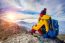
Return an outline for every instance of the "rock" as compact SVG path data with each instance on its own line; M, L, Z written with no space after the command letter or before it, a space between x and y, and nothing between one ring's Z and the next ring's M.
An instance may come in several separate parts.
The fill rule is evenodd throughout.
M21 33L17 35L12 36L14 37L10 37L6 40L2 42L5 43L39 43L38 39L37 41L34 40L38 38L31 36L33 35L23 33L22 35Z
M41 43L41 41L42 41L42 43L62 43L58 39L45 39L45 38L40 37L40 40L39 40L39 38L33 36L27 32L26 27L21 26L21 27L17 25L16 23L10 23L2 20L0 21L0 43ZM40 40L42 40L40 41ZM60 36L59 37L60 37Z

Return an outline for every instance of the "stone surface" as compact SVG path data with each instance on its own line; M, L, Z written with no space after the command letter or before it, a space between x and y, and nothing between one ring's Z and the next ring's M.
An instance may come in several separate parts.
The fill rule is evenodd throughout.
M57 39L44 39L44 38L40 37L40 40L37 37L35 37L29 33L27 32L27 30L25 30L26 27L23 27L21 26L21 27L14 23L9 23L5 21L0 21L0 43L41 43L41 41L42 41L42 43L62 43L62 42L60 42L60 40ZM65 37L64 37L65 35L59 35L58 38L60 38L60 39L65 40ZM40 40L42 40L40 41Z

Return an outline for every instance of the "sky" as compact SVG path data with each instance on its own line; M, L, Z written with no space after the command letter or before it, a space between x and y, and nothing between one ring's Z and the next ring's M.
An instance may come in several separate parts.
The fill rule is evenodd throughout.
M59 24L60 31L65 34L64 29L65 31L65 25L64 27L65 23L65 0L0 0L0 9L1 13L0 11L0 16L3 15L7 14L8 13L9 15L11 12L14 16L14 14L18 16L17 17L16 21L20 21L18 20L23 21L30 23L35 22L36 23L39 16L39 14L41 11L42 10L44 9L42 8L47 8L47 14L49 15L54 19L58 20ZM3 12L4 12L4 13L3 14Z

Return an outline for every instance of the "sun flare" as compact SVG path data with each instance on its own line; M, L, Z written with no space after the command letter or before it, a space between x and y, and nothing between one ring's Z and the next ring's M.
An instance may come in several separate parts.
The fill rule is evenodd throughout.
M2 18L7 21L10 22L14 22L17 18L15 13L9 12L5 14L4 14Z
M6 14L6 18L10 20L15 20L15 15L9 14L7 16Z

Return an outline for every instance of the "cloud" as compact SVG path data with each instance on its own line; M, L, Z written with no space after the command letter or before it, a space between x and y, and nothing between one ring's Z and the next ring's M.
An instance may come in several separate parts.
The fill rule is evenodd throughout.
M45 7L47 8L47 14L52 16L53 19L59 20L58 21L62 21L62 22L65 22L65 0L40 0L38 1L38 0L1 0L0 3L2 5L0 6L0 10L2 8L6 9L6 10L3 11L8 11L11 10L11 11L14 11L14 13L20 14L23 15L23 19L24 21L28 22L28 20L30 20L31 17L31 21L30 22L33 22L34 20L37 21L35 19L38 19L38 16L39 14L38 13L40 13L42 9ZM60 27L63 27L63 30L65 27L63 27L64 25L63 23L59 24L60 25ZM32 15L32 14L34 14ZM61 26L61 25L63 25ZM7 9L8 9L8 10ZM21 17L22 18L22 17ZM21 19L20 19L21 20ZM60 23L60 22L59 23ZM60 29L61 29L61 28Z
M30 10L26 10L22 11L21 12L20 10L16 12L27 14L30 14L35 15L40 13L35 11Z

